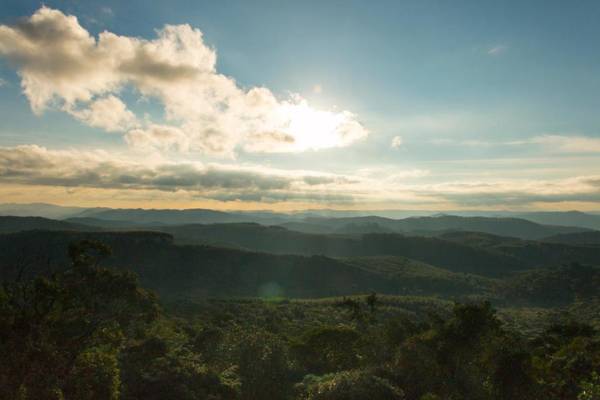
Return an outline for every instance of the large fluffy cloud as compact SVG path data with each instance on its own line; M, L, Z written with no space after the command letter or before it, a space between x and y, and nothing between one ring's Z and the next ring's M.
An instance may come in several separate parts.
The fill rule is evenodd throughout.
M295 95L283 100L279 99L268 89L261 87L243 89L231 78L216 72L216 51L204 43L202 32L187 25L167 26L157 31L157 38L152 40L123 36L104 31L95 37L80 25L76 17L68 16L57 10L44 7L14 25L0 25L0 53L16 66L23 89L34 112L39 114L49 107L62 109L85 123L111 131L127 131L128 143L145 147L174 147L181 150L203 151L214 154L232 155L238 147L248 151L273 152L288 152L344 146L366 137L368 132L349 111L323 111L312 109L305 100ZM168 125L157 128L157 123L140 123L119 97L120 91L129 84L142 96L156 98L162 103Z

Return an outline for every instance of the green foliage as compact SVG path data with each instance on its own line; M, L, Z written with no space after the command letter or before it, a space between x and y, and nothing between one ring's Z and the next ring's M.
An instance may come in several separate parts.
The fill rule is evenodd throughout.
M365 399L378 400L400 400L404 399L404 395L401 389L397 388L387 380L379 377L368 371L356 370L345 371L329 374L320 377L312 376L308 376L298 388L301 393L301 398L308 400L361 400Z
M155 325L161 323L155 296L139 287L133 273L115 271L98 267L99 262L111 252L105 245L91 241L82 241L68 248L72 264L58 273L23 281L5 281L0 292L0 349L4 361L0 366L0 398L29 400L46 399L95 399L99 400L176 398L186 400L211 398L215 399L236 398L236 392L220 382L219 376L209 370L198 361L198 356L181 348L181 338ZM156 337L145 338L153 329L168 333L166 338Z
M16 397L16 393L23 393L21 397L34 399L55 397L65 392L89 391L94 398L115 398L118 385L118 369L114 364L114 354L124 342L124 336L135 324L148 322L156 317L157 307L154 296L140 288L133 273L117 272L97 267L98 262L109 253L107 248L99 243L84 241L70 247L69 251L72 261L71 267L51 276L40 276L30 281L4 281L0 297L0 351L4 356L4 362L0 369L0 397L9 398ZM98 376L88 380L82 379L81 374L97 366ZM105 354L99 354L100 348Z
M120 397L120 372L116 355L96 348L86 351L78 356L71 373L72 375L64 389L64 397L68 399L110 400L118 400Z
M596 372L593 372L590 378L585 380L581 384L581 391L578 396L576 400L600 400L600 378Z
M302 337L301 341L292 347L293 354L298 363L305 372L320 374L353 368L359 361L359 355L357 347L360 335L356 330L349 327L341 326L324 326L308 332Z
M459 278L430 266L390 257L377 258L382 263L370 268L371 258L336 260L323 257L279 257L218 249L175 246L160 235L127 235L127 242L115 250L92 240L79 241L69 248L69 262L60 268L28 274L17 267L18 273L5 278L0 289L0 399L185 400L273 399L290 400L382 399L431 400L467 399L480 400L597 399L600 392L600 335L594 327L573 318L561 319L533 336L503 323L507 310L497 312L488 301L454 302L428 297L391 296L375 293L313 300L238 298L181 298L158 306L157 298L138 284L136 276L124 270L103 268L99 265L115 262L115 251L123 257L128 246L134 254L145 251L150 265L137 267L155 282L163 277L175 286L191 276L185 295L196 289L195 283L205 278L220 285L245 286L267 282L276 274L281 282L312 283L324 291L318 271L342 281L342 286L355 279L388 278L402 269L404 274L431 274L440 279ZM578 265L520 275L505 281L514 287L527 284L527 276L534 291L567 282L574 307L583 302L594 310L596 268ZM160 266L175 254L171 279ZM488 238L484 246L511 245ZM473 285L491 284L482 278ZM392 236L386 245L398 243ZM200 261L203 268L190 268Z
M237 347L237 359L241 383L242 399L250 400L263 398L278 399L285 399L289 389L288 362L287 349L278 337L267 332L254 331L242 333Z

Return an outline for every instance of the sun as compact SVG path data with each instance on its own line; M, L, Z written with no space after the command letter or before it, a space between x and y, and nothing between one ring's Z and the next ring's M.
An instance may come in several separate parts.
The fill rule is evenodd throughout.
M283 131L294 139L293 147L295 151L316 150L344 146L350 141L355 140L357 135L363 135L364 127L353 125L353 114L346 112L337 112L318 110L310 107L306 101L301 101L297 103L288 103L284 105L281 111L285 117L286 122Z

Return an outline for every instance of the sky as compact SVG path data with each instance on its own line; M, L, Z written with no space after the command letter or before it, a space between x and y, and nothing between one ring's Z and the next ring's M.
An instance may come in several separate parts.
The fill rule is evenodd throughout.
M4 0L0 12L0 202L40 202L83 206L291 210L314 209L394 210L600 210L600 53L597 40L600 35L600 3L596 1L302 1L171 1L151 5L142 1L52 1Z

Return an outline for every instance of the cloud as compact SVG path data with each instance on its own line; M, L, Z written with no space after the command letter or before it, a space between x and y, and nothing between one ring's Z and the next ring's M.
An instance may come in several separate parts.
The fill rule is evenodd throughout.
M0 182L12 184L58 186L69 188L83 187L100 189L147 190L190 193L203 198L231 201L235 200L272 201L279 199L307 201L311 199L315 201L337 199L352 200L352 195L311 189L314 185L346 183L345 178L328 174L322 176L313 172L274 170L258 167L215 164L155 162L150 164L146 161L137 162L116 157L104 151L52 150L34 145L23 145L14 147L0 147Z
M151 125L144 129L140 128L129 131L125 137L126 142L132 147L145 150L159 149L163 151L174 150L185 152L189 150L190 146L190 139L182 130L177 127L164 125Z
M25 145L9 148L0 148L0 179L12 182L68 186L79 186L125 188L151 188L163 190L193 189L198 190L218 188L233 189L247 188L265 189L263 190L287 188L292 180L276 175L263 174L250 169L208 166L190 163L166 163L151 165L123 160L112 157L104 151L90 152L71 150L57 151L34 145Z
M112 94L108 96L92 101L88 107L80 110L74 109L67 109L68 112L76 118L91 126L101 128L110 132L116 132L125 131L131 128L137 124L137 119L133 113L127 109L126 105L118 98Z
M2 87L6 85L7 85L7 81L1 78L0 79L0 87Z
M428 142L437 145L447 145L477 147L488 147L507 146L511 147L518 146L529 146L534 145L541 146L553 153L596 153L600 152L600 138L577 135L563 135L550 134L535 136L519 140L505 141L490 141L475 139L464 140L434 139Z
M508 51L509 47L506 45L499 44L492 47L487 50L487 54L491 56L498 56Z
M530 143L539 144L547 147L556 152L575 153L600 153L600 138L584 136L545 135L540 136L536 136L529 141Z
M453 182L424 186L418 189L419 194L426 196L434 196L464 207L477 206L475 207L488 206L497 207L526 206L535 203L584 202L596 202L600 201L600 176L580 176L568 178L551 180L507 180L459 182Z
M303 177L303 181L307 184L311 186L333 184L348 184L355 183L358 181L345 177L341 176L329 175L308 175Z
M391 143L391 147L396 149L401 147L403 143L403 140L401 136L395 136L394 138L393 136Z
M106 31L95 37L82 27L75 16L68 16L57 10L42 7L31 16L13 25L0 25L0 53L14 65L21 78L21 85L34 113L40 114L48 107L64 110L86 124L113 131L129 127L135 118L118 95L125 86L132 86L142 97L158 99L164 108L167 123L187 138L185 150L232 156L238 147L247 151L274 152L295 152L347 146L366 137L368 132L351 112L345 111L323 111L314 109L297 94L281 100L265 87L242 88L231 78L216 71L216 51L204 43L202 32L187 25L168 25L157 31L157 38L150 40L119 35ZM162 148L171 146L172 135L157 135L151 120L146 127L136 127L136 132L127 137L130 144ZM118 115L110 119L105 110L118 109ZM142 136L150 139L146 144L141 143ZM159 143L164 136L168 143Z
M109 191L116 197L131 198L140 195L140 200L149 201L176 193L187 199L207 199L217 201L261 202L268 203L292 202L373 206L379 204L385 204L392 208L408 205L428 208L525 207L540 203L553 204L564 202L600 202L600 175L576 176L560 179L534 180L516 179L454 180L435 181L428 171L413 169L404 170L384 167L358 171L357 175L342 175L313 171L274 169L251 165L209 164L194 162L170 162L159 159L155 160L124 158L104 151L52 150L34 145L23 145L14 147L0 147L0 187L26 187L64 188L72 192L87 190Z

